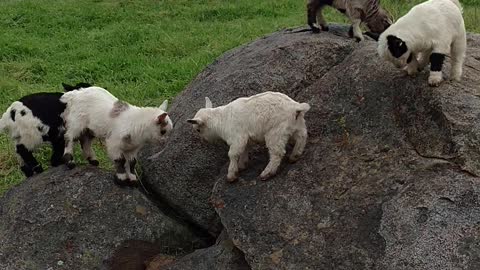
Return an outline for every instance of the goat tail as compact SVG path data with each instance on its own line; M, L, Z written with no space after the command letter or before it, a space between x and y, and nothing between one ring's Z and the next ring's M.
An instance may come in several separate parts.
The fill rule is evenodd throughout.
M305 113L309 111L311 107L310 106L308 103L299 103L298 105L297 103L295 119L303 118L305 114Z
M298 103L297 110L298 111L305 113L310 110L311 107L310 106L308 103L300 103L299 105Z

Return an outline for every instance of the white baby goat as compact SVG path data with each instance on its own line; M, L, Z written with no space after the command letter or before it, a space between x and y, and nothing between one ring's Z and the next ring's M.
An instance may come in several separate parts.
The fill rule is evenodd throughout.
M75 165L73 161L73 141L83 137L82 146L83 154L88 161L95 160L95 154L91 148L91 142L94 137L105 139L108 155L114 162L116 166L116 182L120 184L131 184L136 185L137 179L134 170L137 154L143 145L148 142L161 140L167 133L173 129L173 124L166 112L168 100L165 100L159 108L147 107L137 107L121 101L104 89L99 87L89 87L65 93L60 100L66 104L64 116L66 128L65 139L66 143L64 155L64 162L72 169Z
M282 93L272 92L266 92L249 97L239 98L226 105L213 108L210 100L206 97L206 106L198 111L193 119L188 120L203 139L212 142L219 140L225 141L230 147L228 154L230 161L228 171L227 180L232 182L237 179L239 169L244 169L248 160L247 144L254 142L261 143L265 142L269 151L270 161L260 176L263 181L276 174L277 169L286 153L286 145L291 137L295 142L295 146L289 158L291 162L298 160L305 148L307 137L307 130L304 118L305 113L310 109L309 104L297 102Z
M461 81L462 69L466 53L466 32L462 15L462 9L459 0L429 0L414 7L404 16L380 35L378 46L378 54L383 58L391 62L398 68L405 68L409 75L414 75L425 67L431 61L430 75L428 81L429 85L434 86L438 86L442 81L442 68L445 56L450 54L452 59L451 80Z

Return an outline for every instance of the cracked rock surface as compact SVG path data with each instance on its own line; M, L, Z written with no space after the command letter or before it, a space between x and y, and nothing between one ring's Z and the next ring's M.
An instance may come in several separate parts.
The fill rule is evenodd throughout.
M219 232L215 211L236 247L241 250L252 269L377 269L381 270L422 269L479 269L480 261L480 120L480 35L469 35L467 56L462 83L447 81L437 88L427 87L427 69L412 79L377 56L375 41L356 43L347 37L346 28L334 26L331 32L315 35L308 33L278 32L226 53L207 68L177 97L169 111L175 121L175 130L166 147L152 147L143 153L142 162L146 179L156 195L165 199L186 219L215 234ZM277 91L287 94L299 102L307 102L313 107L306 115L309 137L306 150L301 160L294 164L283 163L277 176L266 182L260 181L257 177L268 162L264 147L256 147L251 151L248 169L240 173L240 180L232 185L225 181L228 162L227 147L203 144L186 120L204 105L204 97L208 95L215 105L223 105L239 97L251 95L266 91ZM448 62L443 76L448 78Z
M136 189L120 188L113 183L113 173L90 167L84 167L71 170L60 168L51 169L34 177L27 179L0 198L0 270L60 269L107 269L107 260L123 240L134 239L156 242L163 252L188 252L195 248L204 246L202 241L191 231L189 227L162 213L159 208Z

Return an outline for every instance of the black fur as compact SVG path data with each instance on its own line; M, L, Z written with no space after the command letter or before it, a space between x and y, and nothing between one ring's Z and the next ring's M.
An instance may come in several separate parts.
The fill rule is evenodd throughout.
M390 34L387 38L388 48L393 56L396 58L398 58L408 51L408 49L405 42L401 39L395 36L391 35Z
M407 64L409 64L413 59L413 54L411 53L408 58L407 60Z
M40 173L43 172L43 168L41 166L35 158L30 150L28 150L23 144L20 144L16 145L16 150L17 154L21 157L24 163L24 164L21 168L22 172L28 177L32 176L36 173Z
M63 129L64 124L61 115L67 106L59 100L63 93L36 93L25 96L17 100L30 109L31 113L41 121L43 125L50 127L48 133L42 136L43 141L51 143L53 150L51 160L51 166L57 166L62 164L62 158L65 145L63 137L64 135ZM27 177L43 171L41 166L32 154L32 149L27 149L24 145L20 144L17 147L17 153L23 160L25 164L21 169ZM28 113L26 110L21 110L19 114L14 110L11 109L10 116L14 122ZM40 132L45 131L44 126L32 126L31 129L36 129ZM16 140L21 140L21 137Z
M130 170L132 174L135 174L135 169L137 162L137 161L138 160L134 159L130 161Z
M434 53L432 53L430 57L431 67L431 71L438 72L438 71L442 71L443 61L444 63L445 56L444 54Z
M63 83L62 82L63 89L64 87L65 92L70 92L68 91L76 90L82 88L87 88L92 86L91 84L83 82L79 82L81 83L78 83L74 86Z
M368 31L363 34L365 35L373 39L373 40L378 41L380 34ZM352 33L353 35L353 32Z
M16 110L12 109L10 112L10 116L13 122L14 120L15 122L16 114Z

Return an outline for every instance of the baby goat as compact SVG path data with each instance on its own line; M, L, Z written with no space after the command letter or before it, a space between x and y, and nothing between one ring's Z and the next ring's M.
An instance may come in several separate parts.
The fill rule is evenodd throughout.
M405 15L383 33L379 36L378 50L378 54L383 58L391 62L398 68L405 68L409 75L414 75L425 67L430 62L431 64L428 82L430 86L438 86L442 81L442 67L446 55L450 54L452 59L451 80L461 81L462 69L466 53L466 32L462 15L462 9L458 0L430 0L414 7Z
M199 110L193 119L187 120L204 140L211 142L221 140L225 141L230 147L228 154L230 161L227 178L230 183L237 179L239 169L245 169L248 158L247 144L254 142L265 142L269 151L270 161L260 176L263 181L276 174L277 169L286 151L286 145L291 137L295 142L295 146L289 158L291 162L297 161L304 150L307 138L307 130L304 118L305 113L310 109L309 104L296 102L284 94L275 92L266 92L249 97L239 98L226 105L213 108L211 102L207 96L205 108Z
M28 177L43 171L42 166L38 162L33 155L33 151L39 146L45 142L50 142L52 146L53 152L51 158L51 166L57 166L62 164L62 158L65 145L64 140L64 124L61 115L65 109L65 104L59 100L64 93L48 93L44 92L31 94L23 97L17 101L13 102L0 119L0 131L6 130L15 143L16 149L22 172ZM64 87L66 91L72 90L82 86L90 85L85 83L81 83L74 86L68 86L68 89Z
M98 163L91 147L93 138L105 139L108 155L114 161L116 168L115 182L121 185L137 185L137 179L134 168L136 163L136 157L138 152L145 143L161 140L174 127L166 111L168 103L166 99L159 108L147 107L137 107L119 100L102 87L89 87L65 93L60 100L66 104L64 115L66 128L65 137L66 144L63 158L69 169L75 166L73 159L73 144L75 140L81 139L83 155L90 163Z
M388 13L380 6L380 0L309 0L307 6L307 14L308 24L313 32L317 33L321 31L317 24L317 17L322 31L329 31L327 23L322 13L323 8L328 5L347 15L352 24L349 33L350 37L355 37L358 42L364 39L361 31L360 24L364 21L372 33L379 34L385 31L391 25L392 20Z

